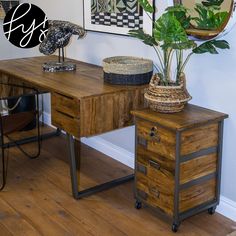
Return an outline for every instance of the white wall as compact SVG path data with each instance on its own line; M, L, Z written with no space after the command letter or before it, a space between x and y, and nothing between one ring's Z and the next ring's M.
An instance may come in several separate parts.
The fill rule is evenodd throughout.
M192 103L227 113L231 116L225 123L223 161L222 186L222 195L236 202L236 187L235 183L236 175L236 106L234 103L236 100L236 47L235 43L236 33L236 28L225 38L230 42L231 49L220 53L220 55L197 55L192 58L186 70L188 90L193 97ZM74 37L70 45L67 49L67 56L73 58L100 65L103 58L116 55L128 55L146 57L156 60L153 51L137 40L128 37L89 32L84 40L78 40ZM34 3L42 8L47 14L50 19L61 19L70 21L82 25L83 17L82 0L52 0L48 1L42 0L33 0L29 1L23 1ZM133 152L134 146L134 136L133 127L115 132L101 136L103 138L128 150ZM33 49L29 50L17 49L4 40L0 31L0 58L21 57L37 54L37 50ZM158 2L163 4L167 1L163 0Z

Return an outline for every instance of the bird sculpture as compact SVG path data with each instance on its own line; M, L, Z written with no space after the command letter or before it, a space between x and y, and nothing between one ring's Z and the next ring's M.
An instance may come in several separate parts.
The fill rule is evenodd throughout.
M49 27L48 32L46 37L42 42L39 47L39 51L44 54L46 55L50 55L54 53L58 48L59 50L58 62L54 62L46 63L43 66L44 71L54 72L59 71L67 71L74 70L76 69L76 65L68 62L65 62L64 49L69 43L70 39L72 35L78 35L80 39L81 38L84 37L86 32L81 26L71 23L67 21L66 21L55 20L47 22L49 23Z

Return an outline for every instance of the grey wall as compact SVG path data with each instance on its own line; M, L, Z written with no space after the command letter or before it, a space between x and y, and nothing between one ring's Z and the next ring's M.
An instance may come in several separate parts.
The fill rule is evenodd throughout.
M214 55L194 56L191 60L187 68L186 74L187 78L187 86L190 93L193 97L192 103L213 109L228 113L230 117L225 123L223 160L222 195L236 202L236 189L235 185L236 173L236 107L234 103L236 100L236 74L235 70L236 66L236 46L235 42L236 34L236 28L224 38L231 44L231 49L220 53L220 55ZM100 65L103 58L118 55L128 55L145 57L155 60L155 56L152 50L136 40L128 37L89 32L84 40L78 40L74 37L70 45L67 49L67 56L73 58ZM48 1L42 0L33 0L28 2L34 3L44 9L50 19L60 19L69 20L75 23L82 24L83 18L82 0L52 0ZM103 135L102 137L107 140L130 151L133 151L134 137L133 127L127 129L118 131ZM0 58L21 57L38 54L37 49L27 50L17 49L9 44L3 37L0 30ZM158 1L158 7L159 13L165 6L166 0Z

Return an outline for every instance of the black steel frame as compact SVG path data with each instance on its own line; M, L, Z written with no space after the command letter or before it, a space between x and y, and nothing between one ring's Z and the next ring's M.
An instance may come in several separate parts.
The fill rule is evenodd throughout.
M79 176L77 172L77 171L80 167L80 144L77 148L75 144L75 138L74 140L73 136L68 133L67 134L68 145L69 153L70 171L71 179L72 191L73 197L77 200L105 190L112 188L129 181L134 179L134 174L133 174L123 177L98 185L95 186L81 191L79 191ZM78 155L75 154L77 153Z
M21 145L37 141L38 140L37 136L31 136L33 137L29 137L21 139L16 141L12 141L4 144L3 147L6 148L15 147L13 146ZM58 136L61 134L61 130L58 128L54 131L43 134L40 134L40 141L51 138L51 137ZM0 143L0 147L2 147L1 145Z
M41 145L40 141L40 137L39 110L38 112L39 106L39 96L38 98L39 93L37 89L23 85L19 85L8 83L3 83L1 82L0 84L3 85L15 88L19 88L28 89L35 92L28 94L22 94L18 96L15 96L1 97L0 100L4 100L13 98L26 96L31 95L35 95L36 99L36 113L35 111L36 119L37 131L37 135L34 140L38 142L38 147L37 152L36 154L31 156L31 155L28 154L21 149L20 150L25 154L32 159L35 158L36 158L40 155ZM3 190L6 184L6 175L5 156L5 149L11 146L16 146L20 145L20 142L13 141L9 143L4 144L4 128L2 124L2 117L0 114L0 120L1 124L0 131L1 132L0 135L1 136L0 141L2 164L2 184L0 188L0 191Z

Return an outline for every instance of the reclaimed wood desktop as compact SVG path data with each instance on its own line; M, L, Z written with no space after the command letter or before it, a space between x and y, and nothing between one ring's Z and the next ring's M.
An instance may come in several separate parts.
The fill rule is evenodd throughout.
M74 61L77 65L77 70L72 72L66 72L50 73L41 71L43 62L57 60L55 56L47 57L38 57L8 60L0 61L0 79L2 82L29 85L42 91L46 91L51 93L52 124L62 130L66 131L68 140L69 148L70 167L72 190L73 196L77 199L98 192L125 182L133 178L133 175L126 176L79 192L79 173L78 158L80 158L80 145L77 145L80 137L88 137L124 127L128 126L133 124L133 119L130 113L131 110L139 109L144 107L144 99L143 94L146 86L123 86L106 84L103 80L103 72L101 67L78 61Z

